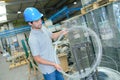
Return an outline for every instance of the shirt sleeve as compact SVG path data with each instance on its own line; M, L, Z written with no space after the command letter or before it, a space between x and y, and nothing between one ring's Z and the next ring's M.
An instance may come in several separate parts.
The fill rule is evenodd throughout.
M52 32L45 27L44 28L45 30L50 37L52 36Z
M34 56L38 56L40 53L40 47L38 43L38 41L33 38L31 40L30 38L28 42L30 47L33 57Z

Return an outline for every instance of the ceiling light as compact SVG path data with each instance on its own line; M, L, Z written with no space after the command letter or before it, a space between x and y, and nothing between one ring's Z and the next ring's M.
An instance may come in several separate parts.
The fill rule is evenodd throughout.
M73 4L77 4L77 2L73 2Z
M17 14L21 14L21 11L18 11Z

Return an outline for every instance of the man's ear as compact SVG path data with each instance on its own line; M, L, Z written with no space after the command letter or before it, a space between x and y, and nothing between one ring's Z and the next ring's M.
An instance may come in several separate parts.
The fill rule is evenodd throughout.
M30 22L27 23L31 26L33 24Z

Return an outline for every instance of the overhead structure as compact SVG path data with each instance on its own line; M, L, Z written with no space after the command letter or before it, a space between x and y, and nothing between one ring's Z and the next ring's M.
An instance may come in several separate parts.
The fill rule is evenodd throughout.
M35 7L44 14L45 19L46 18L48 18L55 13L60 10L65 6L68 6L69 7L76 1L80 2L80 0L62 0L64 1L58 0L1 0L0 2L0 6L3 6L3 4L6 8L6 13L2 14L0 14L0 16L6 15L7 18L8 19L1 22L0 23L1 24L12 21L19 22L20 20L20 22L24 21L23 18L23 10L24 12L25 8L30 7ZM4 1L4 3L1 3L1 1Z
M31 27L30 29L30 26L22 26L19 28L12 29L10 30L6 30L2 32L0 32L0 38L8 37L13 36L19 33L24 33L22 32L30 31Z
M54 22L56 22L63 18L70 18L70 14L74 13L76 11L80 11L81 9L81 7L73 8L69 8L66 6L59 11L52 15L49 19L53 21Z

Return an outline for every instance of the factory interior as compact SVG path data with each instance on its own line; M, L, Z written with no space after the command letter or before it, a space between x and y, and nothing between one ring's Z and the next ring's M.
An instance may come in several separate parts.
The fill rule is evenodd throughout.
M0 56L0 80L46 80L43 75L43 74L39 68L39 64L43 64L41 63L36 62L35 58L32 52L28 41L29 41L30 32L32 31L32 27L28 23L30 22L26 22L24 16L25 9L29 7L33 7L37 9L39 12L43 14L44 15L40 18L42 21L42 26L46 27L50 32L55 33L59 32L63 30L67 30L67 34L63 35L61 34L56 40L52 39L52 45L54 49L55 53L53 57L52 57L55 61L57 65L56 57L54 56L57 56L60 61L60 65L62 69L60 72L61 72L64 78L64 80L120 80L120 0L0 0ZM41 56L42 58L42 55L38 55ZM32 21L31 24L33 23ZM44 48L40 49L41 50Z

